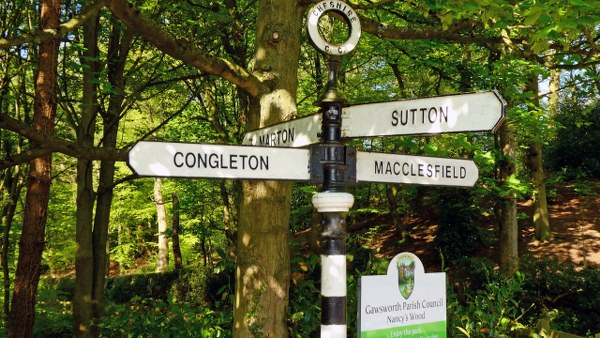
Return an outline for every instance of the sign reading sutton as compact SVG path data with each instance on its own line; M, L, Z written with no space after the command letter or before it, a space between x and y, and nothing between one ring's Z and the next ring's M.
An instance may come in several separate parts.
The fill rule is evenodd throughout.
M352 138L372 136L414 135L484 131L496 131L500 126L504 118L506 103L500 94L495 91L482 92L385 102L364 104L347 107L343 109L344 121L342 136Z
M386 275L362 276L360 280L360 290L358 312L358 321L359 325L358 334L360 338L408 337L417 338L446 338L446 288L445 273L425 273L423 266L418 257L411 253L404 252L394 257L389 264Z

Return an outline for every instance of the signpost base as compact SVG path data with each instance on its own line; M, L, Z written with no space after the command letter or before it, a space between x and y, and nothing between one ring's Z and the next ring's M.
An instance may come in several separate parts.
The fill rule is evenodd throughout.
M354 200L353 195L345 192L322 192L314 195L312 201L316 209L321 213L323 229L321 236L321 294L322 298L321 321L321 338L347 338L346 311L346 297L347 293L346 278L346 267L345 244L346 236L344 214L352 207Z

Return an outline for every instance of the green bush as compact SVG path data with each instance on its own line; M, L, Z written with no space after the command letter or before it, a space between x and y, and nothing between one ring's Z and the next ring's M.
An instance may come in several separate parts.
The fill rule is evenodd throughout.
M527 291L523 295L524 301L535 304L535 310L539 317L548 317L552 319L551 328L583 336L589 332L596 333L600 332L600 292L600 269L586 269L578 271L570 264L547 260L539 260L528 257L521 257L521 268L527 275L524 286Z
M480 246L481 242L480 231L476 222L480 210L474 205L472 194L469 190L463 189L451 189L447 188L438 192L434 199L437 211L437 216L439 227L437 231L435 242L436 248L440 251L447 263L449 263L462 257L473 255Z
M36 309L36 318L34 326L34 337L71 337L73 325L72 322L72 305L71 301L74 284L72 279L61 279L57 280L49 279L42 279L40 285L37 296Z
M448 326L453 335L475 337L491 337L492 333L498 336L517 336L531 330L520 330L525 327L534 328L539 319L546 318L551 319L551 328L583 336L587 334L600 332L600 295L597 291L600 287L600 269L587 269L578 271L570 264L524 256L520 260L521 273L509 278L505 277L495 269L493 262L486 259L474 258L465 258L455 261L448 273L448 278L451 288L448 293Z
M317 255L304 254L301 250L294 250L294 255L291 260L292 279L290 287L288 318L288 325L290 337L298 338L318 336L320 325L320 310L321 308L319 283L320 279L320 257Z
M207 304L207 281L209 278L209 272L206 267L201 266L191 269L187 269L181 272L178 279L171 286L171 296L178 301L193 305L204 306Z
M129 304L110 304L106 306L105 313L101 325L101 337L205 337L209 338L216 337L231 337L232 329L231 325L233 321L231 308L226 311L216 311L208 307L194 307L189 304L174 302L171 298L166 301L159 299L146 299L134 297Z
M596 146L597 142L600 138L600 106L596 102L594 106L566 106L561 109L561 113L556 116L556 120L560 127L557 131L555 139L550 142L547 146L545 160L548 167L555 172L560 172L570 180L588 177L600 178L600 148Z
M462 278L471 280L470 286L456 289L451 289L448 293L448 324L449 336L456 337L510 337L519 336L521 331L525 329L530 306L520 300L526 275L519 273L510 277L505 277L493 269L488 269L489 261L473 259L471 261L473 269L469 272L466 268L462 271L466 275L452 274L451 285L456 285L455 280L463 282ZM481 276L485 277L485 282L481 281Z
M170 271L172 272L161 273L139 274L114 277L107 280L105 291L106 297L111 301L117 303L125 303L134 297L149 298L156 298L165 299L175 281L179 276L180 271Z

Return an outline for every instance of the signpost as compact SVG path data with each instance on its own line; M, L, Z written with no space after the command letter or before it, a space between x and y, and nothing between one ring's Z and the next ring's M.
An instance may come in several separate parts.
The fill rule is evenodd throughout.
M472 160L442 158L380 153L357 152L357 181L427 185L473 187L478 178L478 169Z
M506 103L496 91L357 105L347 107L337 87L337 72L341 56L351 52L357 45L361 32L358 16L352 8L340 0L319 1L308 11L307 30L314 47L325 54L330 72L326 90L315 104L320 107L320 113L249 132L244 137L243 146L142 141L135 144L129 153L128 164L132 170L141 176L168 177L309 181L315 184L322 183L322 191L314 195L312 201L322 218L323 231L321 235L321 337L347 338L346 315L346 298L345 213L352 207L354 196L344 191L346 187L361 181L428 185L472 187L478 179L478 169L471 160L360 152L343 144L343 138L431 134L482 131L496 131L504 119ZM423 307L437 308L433 317L422 311L413 312L414 306L412 302L402 312L392 317L392 321L404 321L407 315L416 326L424 323L421 318L434 319L434 323L426 326L411 327L409 331L395 332L395 336L420 337L426 332L445 333L445 301L426 300L427 287L416 303ZM330 12L347 23L349 35L347 41L336 45L320 35L319 21L322 16ZM369 337L381 328L386 336L387 328L374 321L361 322ZM385 294L381 300L364 299L371 304L383 301L381 309L389 309ZM310 149L286 148L279 147L303 147L311 144ZM419 270L419 274L424 269L418 260ZM399 279L397 271L392 277Z
M308 181L310 177L308 165L309 161L309 151L305 149L281 149L265 147L232 146L226 145L176 143L143 141L135 144L128 154L128 163L132 170L141 176L202 178L284 180Z
M483 131L496 131L504 120L506 103L497 91L482 92L397 101L357 105L344 108L344 126L342 130L342 136L351 138L374 136L411 135Z
M329 70L327 86L316 105L320 107L322 118L321 144L314 148L323 169L323 180L322 191L314 195L312 199L313 204L320 214L323 227L321 235L321 324L320 337L347 337L346 304L346 251L345 240L347 236L345 229L345 214L353 206L354 196L344 191L348 184L346 171L353 167L347 163L347 150L341 140L342 112L344 101L337 87L337 71L340 64L339 56L348 53L356 47L361 33L360 22L355 11L341 0L319 1L309 11L307 26L310 40L315 48L325 53ZM348 25L349 38L341 45L334 45L321 36L318 25L321 17L328 12L341 16Z

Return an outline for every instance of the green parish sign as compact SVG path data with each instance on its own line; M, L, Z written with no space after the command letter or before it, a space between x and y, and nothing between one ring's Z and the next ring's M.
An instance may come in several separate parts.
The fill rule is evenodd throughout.
M359 325L358 334L360 338L408 337L417 338L446 338L446 282L445 273L425 273L423 266L419 258L411 253L404 252L397 255L390 262L386 275L362 276L360 280L360 289L358 313L358 321Z

